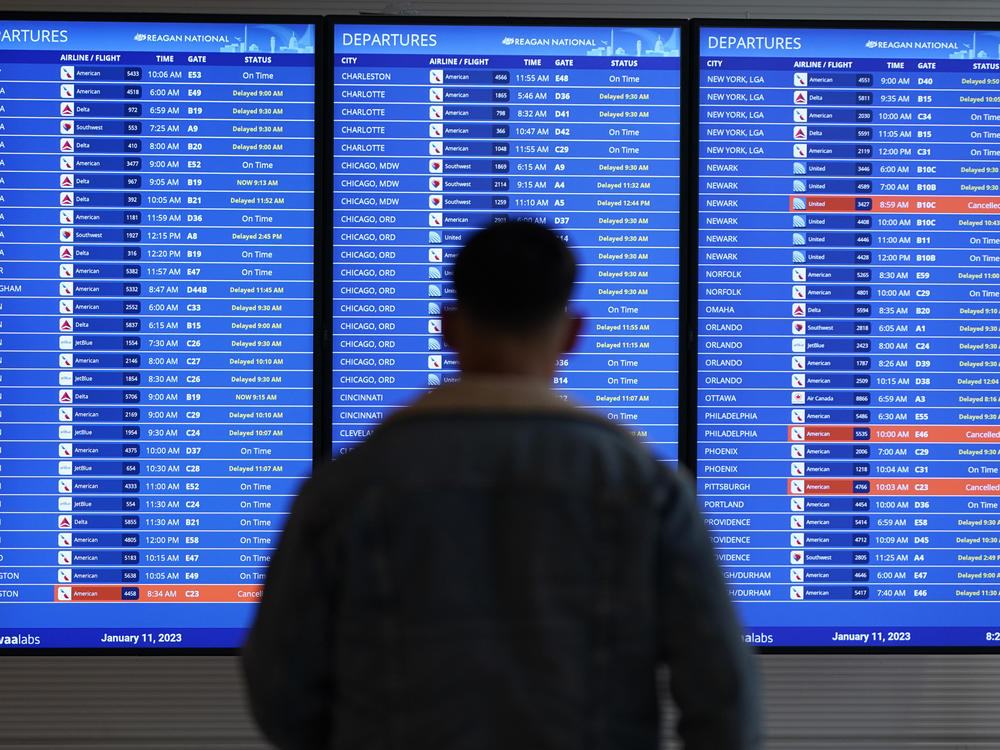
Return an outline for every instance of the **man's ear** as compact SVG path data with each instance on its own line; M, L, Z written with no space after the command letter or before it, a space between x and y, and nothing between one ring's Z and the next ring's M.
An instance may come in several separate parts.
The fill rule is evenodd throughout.
M568 314L567 319L566 331L561 348L561 352L568 353L574 349L583 327L583 317L578 315Z

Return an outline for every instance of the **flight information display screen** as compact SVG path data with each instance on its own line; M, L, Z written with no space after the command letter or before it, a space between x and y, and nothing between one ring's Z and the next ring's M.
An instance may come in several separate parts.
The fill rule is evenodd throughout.
M1000 302L1000 33L987 30L703 27L699 30L698 111L697 479L708 523L752 643L768 646L990 646L1000 640Z
M0 515L0 647L232 647L240 645L291 495L312 464L313 345L315 25L302 22L243 22L49 20L0 20Z
M440 310L453 296L449 267L464 240L486 224L522 218L543 222L566 237L577 252L581 273L572 307L587 318L579 347L561 363L555 385L568 397L628 427L665 460L677 461L680 29L676 27L548 26L338 23L333 26L333 453L343 453L365 438L388 412L414 399L423 389L458 378L456 357L441 347ZM510 289L511 306L518 305L518 289Z

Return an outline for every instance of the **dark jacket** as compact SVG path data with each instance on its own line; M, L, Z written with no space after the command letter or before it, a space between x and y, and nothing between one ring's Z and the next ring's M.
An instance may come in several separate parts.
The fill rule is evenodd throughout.
M679 731L689 750L757 748L759 724L753 671L690 486L618 427L565 403L541 384L479 379L439 388L386 421L363 445L318 470L301 491L270 567L258 617L242 655L253 712L266 735L282 748L485 750L653 750L658 747L659 711L656 665L669 665L671 691L680 711Z

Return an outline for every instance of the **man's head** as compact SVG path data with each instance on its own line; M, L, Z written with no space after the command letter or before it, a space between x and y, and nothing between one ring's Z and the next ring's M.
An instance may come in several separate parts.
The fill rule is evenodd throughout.
M557 357L572 347L580 327L580 319L566 310L576 272L576 264L572 253L559 236L544 226L532 222L518 221L493 225L473 235L459 254L452 269L457 304L443 318L445 339L458 355L463 372L551 377Z

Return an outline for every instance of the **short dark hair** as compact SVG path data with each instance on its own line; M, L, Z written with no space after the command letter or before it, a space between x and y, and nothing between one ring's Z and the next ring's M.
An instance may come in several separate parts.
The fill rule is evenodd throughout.
M458 255L452 268L457 307L478 321L500 330L524 332L550 322L567 306L576 274L576 262L572 252L560 236L544 225L529 221L520 220L491 225L472 236Z

